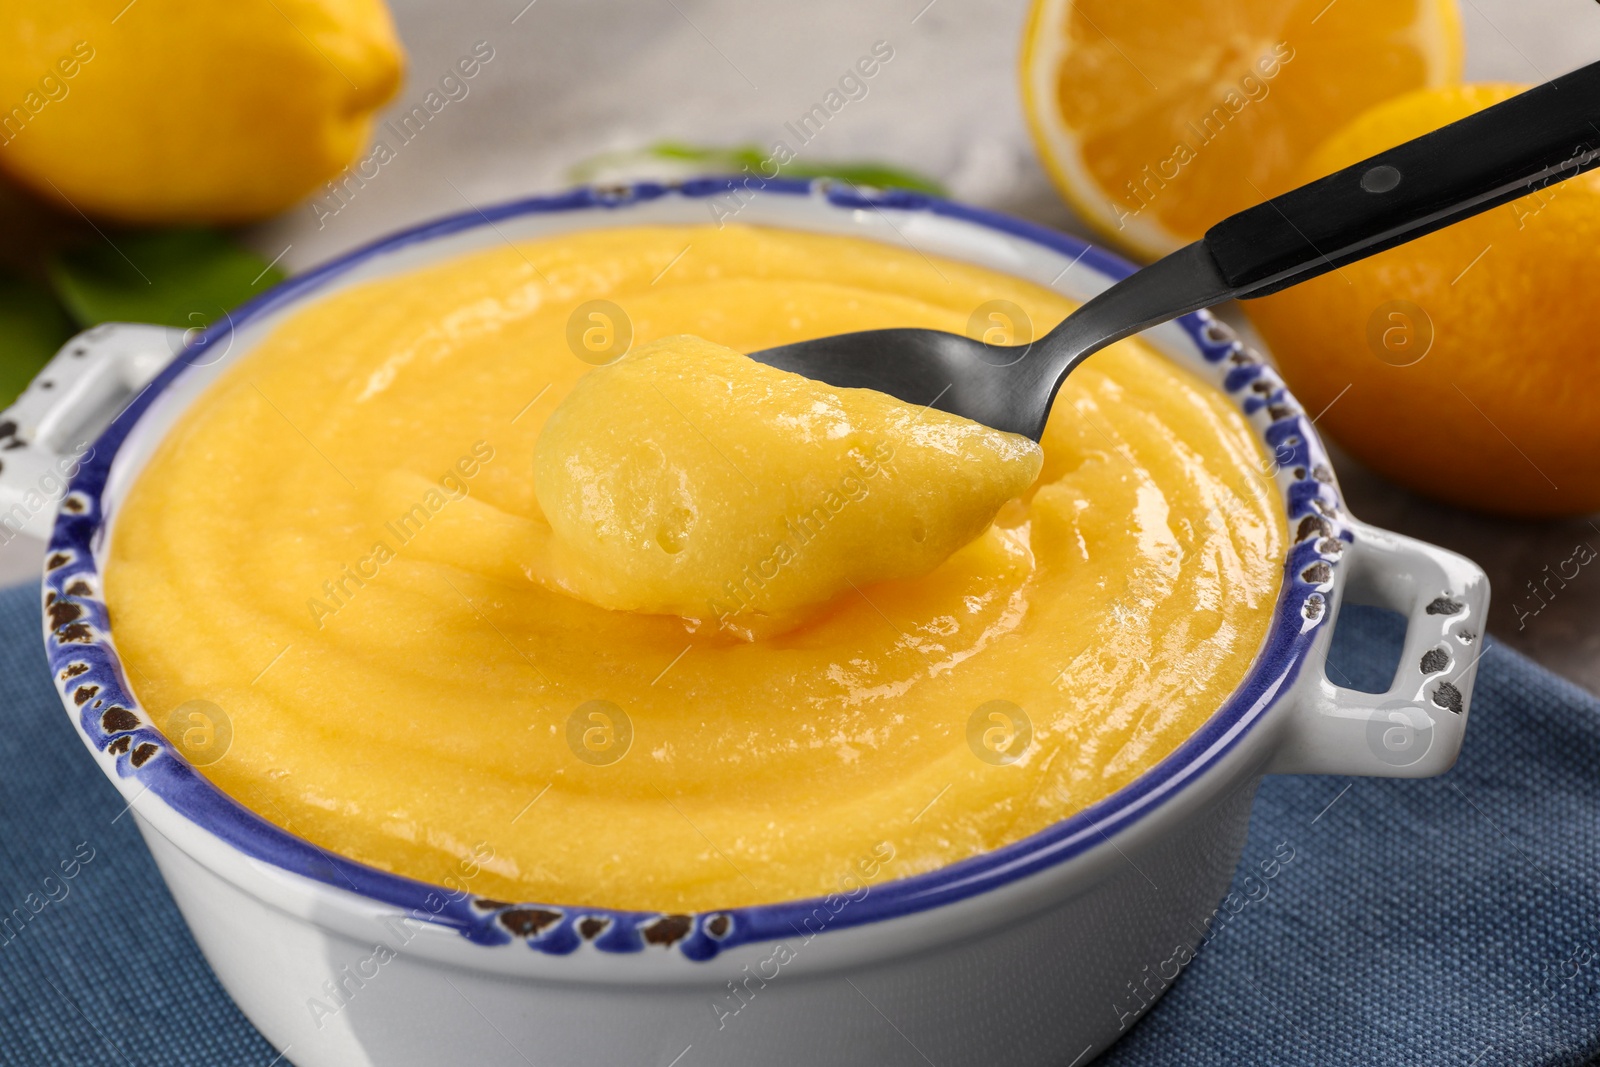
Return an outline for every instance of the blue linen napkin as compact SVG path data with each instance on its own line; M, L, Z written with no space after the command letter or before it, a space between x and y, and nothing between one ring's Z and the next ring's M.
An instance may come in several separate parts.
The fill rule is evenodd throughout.
M1256 800L1250 838L1232 890L1206 940L1165 997L1099 1063L1112 1067L1235 1067L1239 1065L1434 1064L1473 1067L1569 1067L1600 1054L1600 701L1492 641L1483 656L1466 745L1457 768L1439 779L1410 781L1306 776L1267 779ZM200 956L115 791L84 753L50 685L39 636L37 588L0 591L0 921L22 909L9 930L0 925L0 1065L269 1067L278 1055L231 1003ZM1381 688L1393 669L1394 615L1347 608L1329 668L1357 687ZM1108 1012L1132 1012L1139 1003L1131 996Z

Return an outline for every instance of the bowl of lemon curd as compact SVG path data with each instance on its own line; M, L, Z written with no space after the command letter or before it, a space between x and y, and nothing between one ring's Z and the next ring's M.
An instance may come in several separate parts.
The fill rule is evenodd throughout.
M194 338L136 326L100 327L67 346L13 409L25 444L7 456L6 478L64 458L76 470L50 533L43 599L45 647L67 714L126 801L207 959L250 1019L295 1064L1080 1064L1128 1030L1203 948L1241 853L1255 787L1268 772L1432 776L1454 762L1468 712L1489 590L1469 560L1352 519L1309 419L1268 364L1204 312L1100 352L1068 379L1040 443L868 391L835 389L754 363L744 353L817 335L917 325L1024 343L1131 268L1106 252L1014 219L917 195L777 180L760 189L709 180L576 191L465 214L400 233L288 282ZM1404 614L1405 648L1387 693L1355 692L1330 683L1322 668L1345 595ZM126 403L91 449L69 450L75 429Z

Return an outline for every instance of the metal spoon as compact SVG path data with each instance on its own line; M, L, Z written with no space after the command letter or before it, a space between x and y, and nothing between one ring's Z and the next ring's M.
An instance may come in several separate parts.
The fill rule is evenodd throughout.
M830 336L752 353L752 359L833 385L876 389L918 406L928 405L999 429L1040 439L1053 401L1065 377L1090 355L1117 340L1184 314L1229 300L1263 296L1397 245L1588 170L1600 162L1600 63L1593 63L1412 141L1225 219L1196 241L1141 269L1085 303L1044 336L1025 346L995 346L961 335L928 329L896 328Z

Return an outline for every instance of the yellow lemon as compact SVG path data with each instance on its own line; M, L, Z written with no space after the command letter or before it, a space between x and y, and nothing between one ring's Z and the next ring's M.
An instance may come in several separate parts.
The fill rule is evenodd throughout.
M1600 390L1593 351L1600 313L1590 295L1600 289L1600 173L1592 172L1552 186L1361 262L1245 305L1299 399L1313 412L1326 408L1318 423L1348 450L1384 475L1430 496L1477 509L1531 516L1578 514L1600 509ZM1308 162L1303 179L1319 177L1492 105L1525 88L1517 85L1471 85L1406 95L1372 110L1335 135Z
M352 161L369 137L372 113L394 94L401 77L404 56L383 0L249 0L226 4L184 0L82 0L66 5L10 5L0 19L0 168L33 191L86 215L132 223L241 222L272 215L296 202Z
M1304 160L1327 135L1372 105L1418 87L1443 85L1459 80L1463 48L1455 0L1195 0L1178 6L1163 0L1034 0L1020 65L1024 106L1040 157L1063 195L1082 217L1114 243L1151 259L1198 238L1218 220L1288 189Z

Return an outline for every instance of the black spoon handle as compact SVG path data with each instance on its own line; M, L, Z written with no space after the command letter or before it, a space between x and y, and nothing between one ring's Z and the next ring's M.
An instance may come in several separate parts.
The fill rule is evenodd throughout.
M1532 88L1501 103L1223 220L1206 232L1205 243L1226 282L1244 298L1265 295L1417 237L1600 165L1600 65L1599 61Z

